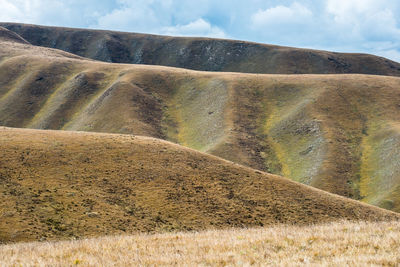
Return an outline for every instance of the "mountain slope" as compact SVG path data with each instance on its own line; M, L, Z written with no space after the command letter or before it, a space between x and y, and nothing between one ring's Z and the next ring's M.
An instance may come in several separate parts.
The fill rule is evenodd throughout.
M400 76L400 64L381 57L364 54L336 53L325 51L284 47L239 41L203 38L183 38L142 34L105 31L54 27L9 23L0 23L0 25L20 35L34 45L56 48L89 58L109 62L160 65L178 67L198 70L255 73L279 73L283 74L310 73L320 74L335 73L357 73Z
M140 231L196 230L210 228L255 226L282 223L306 224L344 219L353 220L388 220L399 219L400 215L303 185L278 176L264 173L248 168L168 142L148 137L64 131L50 131L6 128L2 127L0 131L0 212L0 241L21 241L43 238L59 238L88 236Z
M254 168L283 176L327 191L365 201L372 204L400 212L400 167L399 163L400 78L383 76L353 75L266 75L199 72L167 67L105 63L86 59L61 51L4 40L0 48L0 125L24 128L76 130L145 135L168 140Z
M21 37L19 35L0 26L0 39L5 41L16 42L25 44L29 44L29 42L28 42Z

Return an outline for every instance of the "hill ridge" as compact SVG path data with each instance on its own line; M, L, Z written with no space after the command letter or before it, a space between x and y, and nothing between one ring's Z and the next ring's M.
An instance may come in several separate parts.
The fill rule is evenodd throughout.
M107 62L122 63L135 63L178 67L197 70L254 73L288 74L297 73L303 74L308 73L357 73L400 76L400 64L396 62L380 57L366 54L342 53L286 47L234 40L191 37L177 37L97 30L65 28L13 23L0 23L4 27L17 33L35 45L61 49L85 57Z
M0 39L4 41L11 41L25 44L29 44L29 42L24 39L20 36L14 32L9 30L5 28L0 26Z

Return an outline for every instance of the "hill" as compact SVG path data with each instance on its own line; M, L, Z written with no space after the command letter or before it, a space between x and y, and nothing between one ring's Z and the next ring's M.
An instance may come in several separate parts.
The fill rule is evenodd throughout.
M128 135L107 134L65 131L49 131L0 127L0 238L1 242L67 238L153 231L199 230L209 228L244 227L269 225L278 223L307 224L335 221L341 219L375 221L400 219L400 215L389 211L332 194L277 176L250 169L216 157L158 139Z
M19 43L28 44L30 43L28 42L21 37L19 35L0 26L0 40L5 41L15 42Z
M0 23L0 25L18 34L34 45L56 48L85 57L108 62L160 65L208 71L284 74L310 74L357 73L400 76L400 64L384 58L366 54L335 53L333 52L285 47L240 41L204 38L189 38L164 36L96 30L63 28L11 23Z
M85 59L59 50L39 47L3 39L0 49L0 125L12 127L28 128L74 130L144 135L168 140L254 168L283 176L330 192L357 199L395 211L400 211L400 167L398 163L400 130L400 79L396 77L360 75L269 75L200 72L159 66L112 64Z
M240 229L216 230L193 233L177 233L146 235L140 234L129 236L114 236L72 241L51 242L39 243L35 242L0 246L0 262L2 266L14 266L18 265L29 266L45 265L50 266L69 266L73 265L88 266L129 266L133 265L158 266L247 266L251 265L260 266L359 266L397 266L400 261L399 249L400 228L398 222L362 223L337 222L327 224L308 226L293 226L281 225L269 227L250 229Z

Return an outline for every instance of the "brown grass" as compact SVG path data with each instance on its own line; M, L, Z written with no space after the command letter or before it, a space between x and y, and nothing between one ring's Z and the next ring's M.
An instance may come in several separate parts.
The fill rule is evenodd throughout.
M0 50L0 126L74 130L145 135L172 141L257 169L280 175L330 192L357 199L396 211L400 211L400 167L396 160L400 155L396 145L400 120L400 79L396 77L357 75L265 75L200 72L157 66L110 64L88 60L57 50L6 41Z
M279 223L304 224L327 222L343 219L354 220L391 220L400 218L398 214L335 195L276 176L238 165L228 161L158 139L128 135L102 134L79 132L0 128L0 242L95 236L137 232L157 232L216 228L262 226Z
M370 222L399 220L398 214L335 195L184 147L154 138L129 135L13 129L2 127L0 131L0 242L71 239L118 234L123 236L53 243L9 244L0 247L0 264L5 265L225 265L381 265L394 266L399 263L399 228L397 222ZM108 64L91 61L60 51L32 46L12 33L0 28L2 44L0 51L0 123L6 126L141 134L170 140L250 166L287 176L298 181L395 210L400 208L400 166L397 162L400 118L399 105L398 78L357 75L256 75L196 72L163 67ZM197 233L161 233L204 229L215 229ZM221 230L216 229L235 227L261 227L265 228ZM155 236L136 232L156 232Z
M363 223L338 222L326 224L300 227L283 225L262 228L246 229L214 230L194 233L140 234L129 236L114 236L72 241L23 243L0 246L0 265L6 266L140 266L306 266L398 266L400 262L400 226L398 222Z

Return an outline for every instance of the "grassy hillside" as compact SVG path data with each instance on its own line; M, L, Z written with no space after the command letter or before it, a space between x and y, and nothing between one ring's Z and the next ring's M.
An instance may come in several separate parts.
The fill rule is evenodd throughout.
M340 219L373 221L400 219L400 215L386 210L335 195L280 177L258 171L206 154L155 138L123 135L65 131L51 131L9 128L1 127L0 132L0 237L1 242L52 239L141 232L157 232L214 228L261 226L279 223L306 224L335 221Z
M147 235L120 236L104 237L84 240L41 243L26 243L0 246L0 262L2 266L70 266L74 265L85 266L139 266L233 266L334 266L397 266L400 261L399 250L400 228L398 222L388 223L357 223L342 222L303 227L293 226L278 226L250 229L234 229L193 233L178 233Z
M254 73L289 74L312 73L316 74L341 73L356 73L400 76L400 64L381 57L364 54L350 54L284 47L239 41L203 38L182 38L132 33L52 27L10 23L0 23L0 25L15 32L33 44L36 45L59 49L89 58L107 62L145 64L171 66L198 70Z
M43 48L3 38L3 44L0 48L0 125L25 128L76 130L144 135L168 140L245 165L268 172L283 175L300 182L400 212L400 172L398 143L400 115L400 79L395 77L359 75L265 75L199 72L158 66L112 64L92 61L58 50Z

